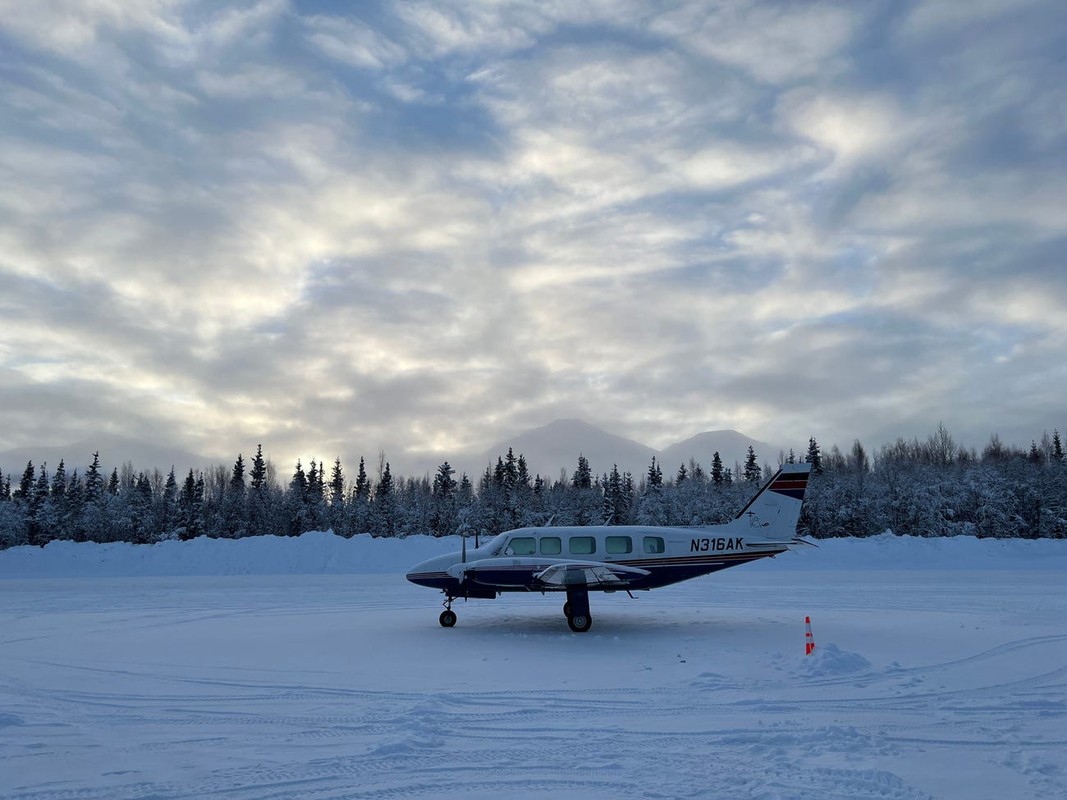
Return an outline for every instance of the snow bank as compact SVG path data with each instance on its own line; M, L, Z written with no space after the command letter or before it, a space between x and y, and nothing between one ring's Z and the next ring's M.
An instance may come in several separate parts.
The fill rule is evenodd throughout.
M402 539L373 537L366 533L347 539L327 532L308 532L299 537L262 536L231 540L202 537L186 542L168 541L153 545L75 543L54 541L42 548L19 547L0 552L0 578L161 576L390 573L406 572L414 563L461 548L459 537L438 538L419 536Z
M753 569L850 570L876 569L883 570L972 570L1067 569L1067 540L980 539L970 536L921 538L885 533L862 539L844 538L816 540L817 548L801 548L752 565Z
M841 650L836 644L829 642L816 645L815 651L796 666L793 671L795 675L806 678L843 675L870 670L872 666L870 661L859 653Z
M0 578L84 577L310 574L402 573L421 560L460 549L459 537L374 538L367 534L346 539L329 532L310 532L298 537L259 536L236 540L200 538L187 542L166 542L154 545L108 544L53 542L43 548L21 547L0 551ZM818 541L818 548L804 548L750 565L744 569L793 570L936 569L940 570L1039 569L1067 569L1067 540L999 540L964 537L925 539L884 534L864 539L838 539Z

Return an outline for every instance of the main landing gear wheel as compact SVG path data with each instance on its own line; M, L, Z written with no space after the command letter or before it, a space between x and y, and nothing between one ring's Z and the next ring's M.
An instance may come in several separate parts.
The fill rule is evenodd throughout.
M568 616L568 623L571 630L577 633L586 632L591 628L592 621L590 616L587 614L579 614L572 616Z
M452 610L448 609L442 612L439 618L439 622L443 627L450 628L456 624L457 616Z
M588 631L592 623L587 589L583 586L567 590L567 599L564 609L570 629L574 632L581 633Z

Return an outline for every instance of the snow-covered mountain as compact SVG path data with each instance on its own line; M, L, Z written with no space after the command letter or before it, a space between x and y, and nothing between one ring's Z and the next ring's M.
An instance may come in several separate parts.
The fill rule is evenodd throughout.
M456 454L447 458L459 474L465 472L475 480L511 447L516 455L524 454L530 472L555 480L564 469L568 476L575 470L579 453L587 457L594 474L604 474L617 464L621 473L627 471L638 478L646 473L653 455L659 460L665 477L674 477L680 465L694 459L709 471L713 452L719 451L725 467L733 469L736 463L743 463L749 446L753 447L761 463L776 465L780 448L751 438L732 430L707 431L659 450L625 437L612 434L590 423L576 419L557 419L547 425L523 432L500 442L482 453ZM69 475L76 467L82 476L98 450L105 474L129 461L136 470L167 472L173 466L179 478L191 468L201 470L216 464L231 467L237 454L222 460L195 454L176 447L143 442L116 435L101 435L68 445L48 447L26 447L0 452L0 471L18 478L29 460L37 467L46 462L51 474L62 459ZM432 474L443 458L393 456L393 475ZM360 452L342 459L348 475L354 476ZM280 477L291 474L293 464L276 463ZM372 453L365 453L368 471L373 473ZM252 453L244 452L246 464Z
M0 469L6 474L13 474L17 479L25 469L27 462L32 461L36 469L45 462L51 475L62 459L68 476L76 468L81 476L93 460L93 452L99 452L102 473L109 474L111 470L128 462L132 464L135 470L149 472L156 468L165 474L173 466L179 478L191 468L201 471L217 461L179 448L144 442L113 434L102 434L67 445L44 447L23 447L0 452Z
M627 438L611 434L589 423L576 419L558 419L545 426L522 433L490 448L478 458L477 473L484 471L486 465L494 465L498 456L505 454L510 446L516 455L524 454L531 474L540 474L552 479L558 477L561 469L566 469L569 476L576 467L579 454L585 455L595 473L607 472L617 462L621 471L628 470L635 473L646 470L656 450Z
M457 461L461 469L476 477L511 447L516 455L523 454L531 472L555 479L563 468L569 476L576 467L579 453L587 458L595 475L605 473L616 463L620 472L627 471L638 477L646 473L654 455L661 464L665 477L673 477L682 463L688 465L693 458L709 471L713 453L718 451L725 467L733 469L735 462L743 463L749 446L753 447L761 463L777 464L778 449L732 430L707 431L661 450L609 433L594 425L577 419L559 419L547 425L518 435L497 444L475 459L461 459Z
M751 438L734 430L719 430L704 432L663 449L659 454L665 473L669 469L673 474L682 463L688 465L691 457L708 470L713 452L719 452L724 468L735 469L736 464L744 464L749 446L752 446L761 466L766 462L776 467L780 448Z

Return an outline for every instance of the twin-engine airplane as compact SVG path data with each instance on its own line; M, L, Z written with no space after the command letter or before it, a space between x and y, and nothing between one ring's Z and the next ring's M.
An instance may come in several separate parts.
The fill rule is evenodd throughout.
M442 590L446 597L439 624L454 627L457 617L451 606L456 598L494 599L501 592L566 592L567 600L563 609L572 632L587 632L591 626L589 591L645 590L661 587L762 558L775 556L798 544L810 544L795 534L810 471L810 463L784 465L733 520L722 525L699 527L613 526L526 527L501 533L486 544L468 552L464 538L462 551L430 559L415 566L406 576L412 583Z

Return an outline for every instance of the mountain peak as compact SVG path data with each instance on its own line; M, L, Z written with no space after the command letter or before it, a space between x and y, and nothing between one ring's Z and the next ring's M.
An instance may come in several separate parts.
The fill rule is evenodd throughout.
M612 434L587 421L575 418L558 418L543 426L530 430L499 443L484 453L480 464L472 472L477 473L492 465L511 448L515 454L524 456L531 472L551 478L574 470L579 455L585 456L595 474L607 473L615 464L622 471L637 476L644 474L654 456L665 468L672 469L693 459L709 469L713 452L719 452L724 464L732 467L735 461L743 463L749 445L754 448L760 461L775 461L778 451L735 430L704 431L660 451L625 437Z

